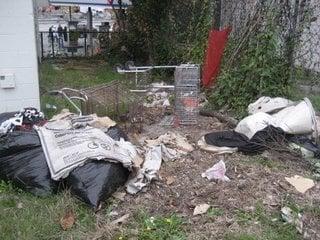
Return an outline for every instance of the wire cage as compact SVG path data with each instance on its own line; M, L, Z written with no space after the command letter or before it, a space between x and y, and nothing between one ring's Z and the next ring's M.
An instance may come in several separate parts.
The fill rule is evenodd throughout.
M140 128L142 124L142 119L143 107L141 97L137 94L130 92L128 88L123 84L119 81L113 81L113 82L81 90L88 98L86 102L82 104L82 109L84 113L89 114L95 113L99 116L107 116L115 120L120 121L128 121L133 124L137 124Z
M190 125L197 124L197 121L199 113L199 93L200 71L200 65L192 65L186 64L178 66L175 70L175 115L177 122L182 125Z

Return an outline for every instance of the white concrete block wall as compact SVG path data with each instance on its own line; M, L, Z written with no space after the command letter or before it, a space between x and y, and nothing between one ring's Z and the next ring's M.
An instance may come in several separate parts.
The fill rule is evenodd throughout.
M40 108L39 91L39 86L38 65L35 28L34 9L33 0L12 0L8 1L0 0L0 76L10 74L14 74L15 78L15 88L6 89L0 88L0 112L13 111L17 111L24 107L35 107Z

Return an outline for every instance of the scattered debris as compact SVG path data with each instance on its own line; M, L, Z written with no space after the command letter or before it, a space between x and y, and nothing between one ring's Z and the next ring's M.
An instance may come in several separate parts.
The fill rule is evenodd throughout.
M297 231L301 234L303 233L303 226L302 215L299 213L295 213L291 208L287 207L283 207L282 209L281 207L281 213L282 219L286 222L290 224L292 224L296 227Z
M225 177L226 169L225 164L223 160L221 160L217 163L211 168L207 170L203 173L202 174L201 176L210 180L215 179L213 180L230 181L230 180L226 175Z
M297 191L304 194L307 190L311 189L315 185L313 180L311 179L306 178L296 175L293 177L289 178L287 177L285 178L287 182L288 182L293 186L295 187Z
M129 214L126 214L121 217L111 222L112 226L113 225L125 224L130 216Z
M238 151L238 148L226 147L220 147L212 145L207 144L205 140L205 139L204 135L198 142L197 144L200 148L200 149L217 154L220 154L233 153Z
M152 92L152 91L147 93L146 101L147 102L143 104L143 106L148 108L161 107L169 107L170 105L169 97L169 93L164 91L162 92Z
M189 143L188 143L187 139L178 133L171 132L167 132L167 133L160 136L156 139L152 140L146 140L147 146L153 146L163 144L167 146L167 147L171 147L179 153L182 154L186 154L194 150L194 147Z
M28 108L24 108L19 112L14 114L8 119L2 122L0 122L0 135L3 135L9 132L11 132L15 130L32 130L33 125L43 125L46 121L43 113L38 111L36 108L30 108L32 107Z
M124 192L114 192L112 196L116 199L121 200L119 201L124 201L125 199L126 193Z
M197 215L201 215L205 213L209 210L211 206L207 204L199 204L201 205L197 205L194 209L193 215L195 216Z
M150 183L153 179L157 177L158 171L160 170L162 159L162 149L161 145L160 145L152 147L146 154L146 157L144 162L142 168L138 170L136 176L127 183L127 192L131 194L135 194L142 190L145 187L150 184Z
M71 226L73 226L75 222L75 217L76 219L74 211L71 209L70 209L66 211L64 215L60 220L60 226L61 226L63 230L67 230L71 228L73 227Z
M166 184L169 185L173 184L175 182L175 178L171 176L170 176L166 178Z

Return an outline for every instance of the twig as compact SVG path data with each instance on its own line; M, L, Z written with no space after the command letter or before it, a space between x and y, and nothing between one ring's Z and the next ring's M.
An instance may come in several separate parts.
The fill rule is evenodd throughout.
M234 128L238 123L239 122L235 119L231 117L223 115L223 114L216 112L205 110L201 109L203 110L200 110L200 115L210 117L214 117L216 118L223 123L227 123L229 127Z

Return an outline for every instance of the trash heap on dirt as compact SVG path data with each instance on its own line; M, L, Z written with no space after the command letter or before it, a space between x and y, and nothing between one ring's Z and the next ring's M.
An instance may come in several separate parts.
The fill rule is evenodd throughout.
M80 117L65 111L44 124L39 125L37 120L30 123L34 128L28 129L13 129L0 137L0 180L11 181L19 187L40 196L50 195L58 191L59 187L63 186L70 189L73 194L94 208L98 208L101 201L107 198L121 186L125 184L134 165L135 160L138 156L136 149L131 143L127 141L127 137L116 125L113 121L106 117L100 118L95 115L84 116Z
M168 132L155 139L144 139L138 147L129 142L126 134L109 117L99 117L94 114L86 116L79 116L64 110L47 122L42 115L41 121L32 115L29 122L28 128L21 128L13 127L0 136L0 179L11 182L17 186L38 196L44 196L56 193L60 189L67 188L78 198L96 209L100 208L100 203L109 197L120 187L126 185L127 193L136 194L150 184L152 180L157 178L162 161L172 161L179 157L188 153L194 149L182 135L172 132ZM4 123L14 114L1 114L0 117ZM37 111L32 113L39 115Z
M311 103L307 97L301 101L295 102L282 98L262 97L248 106L248 112L250 115L240 121L234 130L230 131L213 132L205 135L199 140L198 144L201 149L219 154L228 153L232 153L238 151L247 154L252 154L261 153L268 149L285 149L288 145L292 148L297 148L304 153L312 157L320 158L320 148L317 143L319 136L319 129L320 123Z

